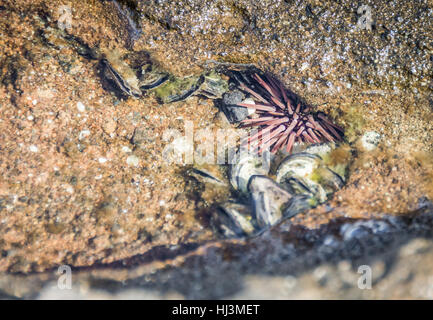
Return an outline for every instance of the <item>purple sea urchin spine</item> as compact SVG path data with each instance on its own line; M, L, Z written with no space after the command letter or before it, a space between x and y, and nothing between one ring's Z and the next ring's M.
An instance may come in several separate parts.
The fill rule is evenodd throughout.
M255 83L253 88L249 87L245 83L240 82L240 89L250 94L256 104L243 103L239 103L238 106L254 109L258 118L249 118L242 121L242 126L257 126L260 128L257 133L248 138L242 145L255 145L254 149L258 149L260 153L267 148L271 148L271 152L274 153L281 149L286 148L287 152L291 152L295 142L316 143L330 141L330 142L342 140L343 133L343 129L331 121L322 113L312 113L311 108L298 102L295 108L295 102L292 95L284 86L281 82L269 75L265 75L261 76L256 73L252 77Z

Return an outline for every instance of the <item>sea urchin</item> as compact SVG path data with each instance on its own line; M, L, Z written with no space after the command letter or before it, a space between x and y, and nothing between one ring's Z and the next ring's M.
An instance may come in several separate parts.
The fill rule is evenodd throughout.
M261 153L266 149L271 148L271 152L274 153L280 149L286 148L287 152L291 152L293 146L295 142L315 143L338 141L342 139L343 129L338 126L331 121L321 112L313 113L310 107L305 105L300 102L296 103L297 99L294 94L287 90L281 82L269 75L260 75L254 73L250 82L251 87L248 87L244 82L240 81L240 89L252 95L254 103L239 103L238 106L254 109L258 117L254 118L250 117L242 121L242 126L258 126L259 130L245 141L244 144L255 145L255 148Z

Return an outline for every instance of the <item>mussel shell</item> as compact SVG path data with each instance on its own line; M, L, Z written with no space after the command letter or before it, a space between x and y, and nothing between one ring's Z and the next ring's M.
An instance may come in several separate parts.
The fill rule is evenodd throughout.
M274 225L283 218L283 212L285 208L290 202L292 198L291 194L282 188L273 180L265 176L256 175L251 178L248 186L256 219L259 227L266 227Z
M276 176L276 180L279 184L292 177L300 179L307 177L320 165L321 157L317 155L302 152L290 155L283 160L280 164L277 169Z
M163 70L163 69L156 61L152 60L148 52L142 51L128 53L125 58L127 59L131 67L135 72L139 82L138 85L141 90L148 90L156 87L167 81L169 77L169 73Z
M155 88L159 86L169 79L169 74L161 72L159 73L147 74L145 79L140 81L140 89L143 90L147 90Z
M289 156L283 160L277 169L276 175L277 175L276 181L284 186L288 190L296 194L305 195L315 199L320 203L322 203L326 201L329 195L342 188L344 184L344 180L342 177L325 165L322 159L318 154L305 152L294 154ZM325 155L326 151L320 154Z
M302 153L293 154L284 159L278 167L276 181L285 187L290 191L296 194L301 194L316 198L321 203L327 200L327 193L320 183L312 179L314 173L323 165L321 157L315 154L300 152Z
M192 168L191 171L191 175L192 175L198 179L199 181L203 181L205 183L209 183L219 185L227 185L226 180L221 171L222 171L221 167L218 165L204 165L206 166L202 166L199 168Z
M124 94L132 96L136 98L140 97L142 93L140 89L136 87L133 83L137 81L139 80L135 79L136 81L128 81L128 79L123 78L121 74L112 66L108 60L102 58L101 63L103 69L105 78L115 84L116 87Z
M214 214L213 220L214 222L214 226L220 234L227 238L240 237L251 235L256 232L257 228L255 221L252 217L252 213L250 207L239 203L233 202L226 202L218 207Z
M290 177L281 182L281 183L290 193L295 194L303 194L314 195L314 189L312 189L310 185L301 178Z
M202 77L192 76L191 77L179 78L171 77L163 84L154 89L155 94L159 102L163 104L170 103L183 100L187 98L193 94L199 87L203 81Z
M247 187L251 177L255 175L266 175L269 173L270 163L270 153L265 152L260 156L252 154L245 152L238 152L237 156L239 157L238 161L230 167L230 181L234 189L239 190L243 192L247 192Z
M218 99L222 98L223 94L228 90L228 85L227 81L222 79L220 75L215 72L209 72L202 75L202 81L200 85L194 94L195 95L201 95L211 99Z
M338 174L332 170L327 167L324 167L324 166L319 168L318 173L320 173L320 184L327 194L330 194L342 188L343 187L345 182L343 178Z
M304 212L310 209L316 205L314 198L311 197L307 195L293 195L289 203L283 212L283 218L290 218L298 214L299 213Z

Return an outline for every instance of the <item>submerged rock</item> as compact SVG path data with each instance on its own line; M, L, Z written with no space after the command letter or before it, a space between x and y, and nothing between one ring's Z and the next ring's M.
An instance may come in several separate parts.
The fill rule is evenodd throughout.
M410 86L428 86L428 82L433 76L431 25L433 14L429 0L409 2L402 0L384 3L379 0L367 0L361 3L345 0L336 5L332 0L309 2L299 0L281 1L266 0L259 2L252 0L238 0L235 5L225 0L182 0L174 3L164 0L155 2L137 0L137 8L141 15L140 24L154 31L142 37L144 43L154 42L153 37L157 37L158 41L168 43L167 48L160 48L161 54L171 55L178 60L177 70L193 69L194 62L204 63L210 59L217 59L222 62L267 64L272 68L276 68L281 75L296 74L297 86L301 87L300 80L314 92L319 87L338 94L339 88L382 88L387 87L392 90L394 86L410 90Z
M224 298L242 289L244 275L262 273L297 276L306 272L332 288L332 277L322 277L323 271L311 269L324 262L337 263L346 258L355 265L369 263L372 250L393 262L399 254L390 244L403 244L414 235L431 238L432 216L421 215L421 208L411 209L419 196L426 193L422 185L429 167L406 162L402 157L413 142L431 152L431 103L430 94L432 73L431 4L425 0L416 2L367 0L372 16L370 27L358 29L358 21L367 11L359 11L359 3L344 0L338 7L331 1L309 3L304 1L206 1L121 1L134 7L142 37L127 50L151 52L172 75L144 63L139 69L129 56L131 70L113 64L112 76L123 74L116 84L125 94L140 95L136 89L159 91L160 101L171 102L199 92L214 97L222 94L213 78L200 92L202 66L209 58L236 63L251 62L276 74L292 89L319 108L332 110L345 125L344 113L357 101L356 109L368 117L370 127L391 142L403 141L393 162L384 157L373 159L370 172L360 168L349 192L342 190L344 208L323 206L323 215L309 212L277 226L255 238L218 241L208 246L215 238L205 222L198 219L201 199L185 193L194 183L180 179L174 167L161 161L161 131L179 127L178 117L206 125L212 122L212 109L190 104L156 106L152 98L117 100L101 88L95 61L103 58L94 52L95 47L122 47L124 31L108 9L114 1L71 2L75 27L61 36L57 26L59 1L30 1L19 0L1 5L0 29L5 30L2 45L5 56L1 58L1 120L4 188L0 204L2 256L0 269L10 273L2 276L0 296L35 297L33 272L47 270L63 264L87 267L82 273L93 279L116 279L120 289L127 285L176 290L191 298ZM262 177L261 182L280 195L276 202L259 200L263 226L309 207L311 198L302 192L283 205L282 213L272 205L287 198L287 190ZM250 235L259 230L252 207L239 203L226 207L227 224L238 222L238 230L230 235ZM320 165L309 178L324 189L327 196L342 185L337 176ZM252 167L239 171L243 179L235 179L233 192L247 199L245 188L256 170ZM143 112L142 124L150 132L133 138L137 126L126 117L131 112ZM401 215L358 223L348 218L382 216L384 212L395 212ZM382 202L385 195L391 209L383 212L370 203ZM77 114L76 101L82 101L86 106L84 114ZM123 153L118 152L131 143L140 147ZM42 283L55 278L51 273L41 274ZM104 122L114 121L116 127L104 131ZM327 223L338 215L345 217L344 221ZM10 278L15 271L29 275ZM419 286L400 291L414 293ZM186 148L180 139L175 148ZM82 271L74 268L74 278ZM235 114L234 119L239 120L244 115ZM417 266L430 265L422 260ZM273 199L265 189L266 199ZM395 201L404 198L399 207Z

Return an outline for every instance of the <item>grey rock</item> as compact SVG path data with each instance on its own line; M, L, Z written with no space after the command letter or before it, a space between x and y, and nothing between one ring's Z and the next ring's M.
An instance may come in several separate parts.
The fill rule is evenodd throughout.
M231 123L237 123L245 119L248 115L248 111L246 108L237 106L237 104L242 102L245 97L243 93L238 90L233 90L235 91L225 93L219 105L220 108L224 113L230 122Z

